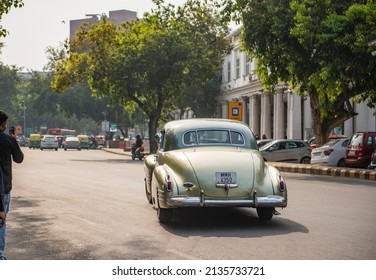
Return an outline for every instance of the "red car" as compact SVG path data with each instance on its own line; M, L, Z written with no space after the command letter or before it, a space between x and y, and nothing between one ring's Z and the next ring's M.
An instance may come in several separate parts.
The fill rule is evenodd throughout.
M370 165L371 161L371 154L375 151L376 147L376 132L357 132L351 138L347 147L346 154L346 165L351 167L366 168Z

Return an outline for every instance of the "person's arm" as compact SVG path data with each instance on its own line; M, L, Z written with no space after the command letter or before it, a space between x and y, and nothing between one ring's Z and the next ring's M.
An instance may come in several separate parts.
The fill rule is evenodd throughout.
M12 157L14 162L18 163L22 163L24 158L24 155L22 151L15 138L13 138L11 142L12 148Z

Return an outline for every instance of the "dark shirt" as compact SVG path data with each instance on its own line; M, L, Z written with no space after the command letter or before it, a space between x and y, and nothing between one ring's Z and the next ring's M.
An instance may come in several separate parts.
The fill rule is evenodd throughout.
M142 139L140 138L141 139L136 139L136 148L142 147L143 143Z
M7 134L3 132L0 132L0 166L2 175L2 179L4 187L4 194L10 193L12 186L12 160L17 163L22 163L24 156L17 141L14 137Z

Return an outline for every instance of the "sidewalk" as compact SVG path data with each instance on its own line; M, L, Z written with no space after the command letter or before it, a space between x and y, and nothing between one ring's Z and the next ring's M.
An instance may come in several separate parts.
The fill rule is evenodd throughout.
M330 176L341 177L355 178L376 181L376 170L359 169L355 168L337 167L321 166L317 165L305 164L292 163L272 162L268 162L266 163L276 167L279 171L283 172L298 173L314 175ZM104 151L117 154L131 157L131 151L124 151L123 149L115 148L103 148Z

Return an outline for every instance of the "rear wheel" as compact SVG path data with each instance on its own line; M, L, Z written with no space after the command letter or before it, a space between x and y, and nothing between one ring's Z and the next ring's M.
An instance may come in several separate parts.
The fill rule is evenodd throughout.
M171 222L173 213L172 211L173 211L172 209L168 209L160 208L158 206L157 211L157 216L160 223L167 223Z
M257 213L260 220L266 221L271 220L275 213L275 208L273 207L259 207L255 210L257 210Z
M337 164L338 167L346 167L346 163L344 158L343 158L339 160Z
M305 164L310 164L311 162L311 158L309 157L304 157L302 158L300 163Z

